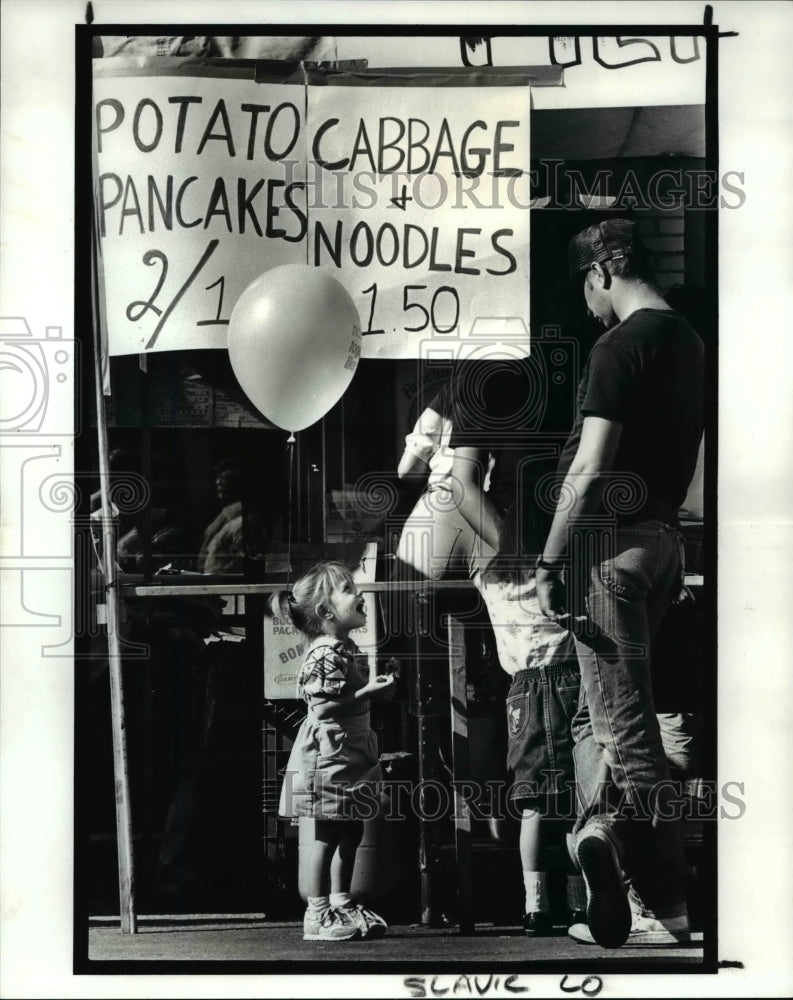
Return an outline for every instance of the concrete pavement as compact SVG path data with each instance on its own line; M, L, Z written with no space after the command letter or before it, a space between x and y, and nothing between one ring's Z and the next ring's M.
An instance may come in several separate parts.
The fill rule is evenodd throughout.
M410 967L441 970L447 963L465 963L466 968L492 968L514 962L516 968L546 971L550 968L622 971L673 971L676 966L693 972L703 964L702 933L694 933L694 941L685 947L604 949L578 944L567 937L562 927L554 937L527 938L520 928L479 924L474 936L461 936L454 927L434 928L406 925L391 927L385 938L373 941L337 942L303 942L301 922L268 921L262 914L232 915L201 915L191 916L140 917L138 934L122 934L117 918L99 917L90 919L87 946L89 966L99 962L102 971L113 971L105 965L116 963L204 963L209 962L244 963L247 972L251 963L261 963L263 973L269 963L330 964L346 966L346 971L387 970L391 964L395 971Z

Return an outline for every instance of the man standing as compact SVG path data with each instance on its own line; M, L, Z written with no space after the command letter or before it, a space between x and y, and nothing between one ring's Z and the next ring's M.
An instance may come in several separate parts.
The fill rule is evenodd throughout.
M582 675L581 702L574 723L576 777L579 799L575 852L587 886L587 924L569 929L575 939L616 948L627 942L670 945L691 938L684 891L683 843L651 690L649 647L661 618L682 588L682 545L677 516L695 469L703 425L703 343L694 330L668 306L657 288L634 222L611 218L581 232L570 242L570 277L583 279L587 308L607 329L592 349L579 387L575 425L560 460L558 475L563 482L552 526L537 565L537 591L543 614L573 628ZM577 592L585 601L585 616L575 600ZM623 871L631 883L628 896Z

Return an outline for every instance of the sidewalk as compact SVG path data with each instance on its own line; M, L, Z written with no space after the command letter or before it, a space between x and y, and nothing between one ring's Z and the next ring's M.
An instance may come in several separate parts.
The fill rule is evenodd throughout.
M263 914L229 915L140 916L137 935L121 934L118 918L91 917L88 938L88 964L102 963L95 971L112 972L107 963L124 963L130 973L129 962L196 962L245 963L247 973L251 963L260 963L263 974L269 963L314 963L344 965L347 972L388 971L393 962L393 972L411 968L441 971L446 963L462 963L473 971L480 964L482 971L515 962L515 971L551 971L551 965L569 971L581 968L609 971L675 971L675 966L690 971L703 964L702 933L695 933L691 945L672 948L648 948L624 947L616 951L578 944L567 937L562 927L555 937L527 938L519 927L496 927L486 924L478 925L476 935L462 937L455 928L429 928L412 925L393 926L382 940L337 943L303 942L300 922L267 921Z

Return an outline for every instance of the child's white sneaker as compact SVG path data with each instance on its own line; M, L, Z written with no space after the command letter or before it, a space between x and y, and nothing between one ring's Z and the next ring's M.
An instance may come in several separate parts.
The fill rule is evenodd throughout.
M332 941L341 941L359 938L361 933L358 923L353 921L349 915L329 907L319 912L307 909L304 918L303 927L304 931L303 940Z
M342 907L337 907L335 912L344 914L357 926L363 939L370 939L379 938L386 934L387 924L381 916L359 904L349 904Z

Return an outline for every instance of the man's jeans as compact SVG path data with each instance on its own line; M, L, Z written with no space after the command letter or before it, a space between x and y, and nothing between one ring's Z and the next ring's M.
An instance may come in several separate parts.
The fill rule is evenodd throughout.
M650 642L664 613L682 590L682 540L678 532L659 521L648 521L618 529L604 540L604 548L589 569L586 599L588 622L574 632L582 678L580 706L573 722L574 754L579 803L576 833L591 822L608 828L621 844L623 869L649 912L663 916L684 901L684 865L681 820L663 817L675 814L675 799L652 696L649 655Z

